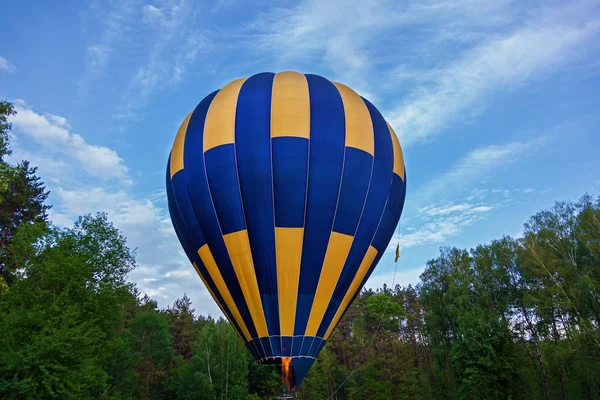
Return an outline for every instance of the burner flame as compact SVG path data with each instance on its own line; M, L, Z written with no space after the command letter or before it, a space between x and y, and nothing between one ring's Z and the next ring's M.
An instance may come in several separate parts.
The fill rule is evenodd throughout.
M282 360L282 378L288 390L292 390L292 373L291 369L292 363L291 364L292 359L289 357L283 357Z

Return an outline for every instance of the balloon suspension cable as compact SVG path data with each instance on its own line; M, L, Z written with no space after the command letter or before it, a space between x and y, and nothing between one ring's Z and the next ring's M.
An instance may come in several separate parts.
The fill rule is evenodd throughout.
M375 337L379 332L379 330L386 315L383 315L379 322L379 323L374 333L371 338L370 343L362 356L357 364L351 372L347 377L333 393L327 400L331 400L336 394L348 381L353 375L361 364L363 363L365 358L371 349L374 342ZM398 259L398 255L399 243L398 241L397 250L395 264L394 272L392 282L392 290L393 290L395 283L397 269Z

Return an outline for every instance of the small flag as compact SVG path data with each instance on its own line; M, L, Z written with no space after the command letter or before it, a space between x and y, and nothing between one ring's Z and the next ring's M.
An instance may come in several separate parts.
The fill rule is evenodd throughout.
M400 255L399 250L399 243L397 244L396 253L395 262L397 262L399 258Z

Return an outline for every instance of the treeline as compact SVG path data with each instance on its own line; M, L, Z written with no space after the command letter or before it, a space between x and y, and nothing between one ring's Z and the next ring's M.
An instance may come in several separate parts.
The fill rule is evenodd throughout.
M343 318L302 385L298 399L600 399L600 200L585 196L575 203L563 202L533 216L525 226L522 239L506 237L472 249L442 248L438 257L429 261L418 285L363 291ZM0 399L272 399L282 392L282 382L273 367L256 365L228 322L196 315L186 295L165 309L159 309L156 302L141 293L126 277L136 267L135 254L105 214L82 216L71 228L57 229L48 219L47 190L26 161L13 165L8 163L11 103L0 101Z

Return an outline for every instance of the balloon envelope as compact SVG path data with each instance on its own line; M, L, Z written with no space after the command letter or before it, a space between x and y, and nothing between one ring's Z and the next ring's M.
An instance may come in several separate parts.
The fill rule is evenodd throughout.
M260 363L277 365L290 390L297 389L342 316L361 289L388 246L403 209L406 189L405 167L400 143L392 129L375 106L348 87L320 76L287 71L279 73L262 73L234 81L205 97L185 119L176 135L167 166L167 192L170 215L180 242L201 279L252 355Z

